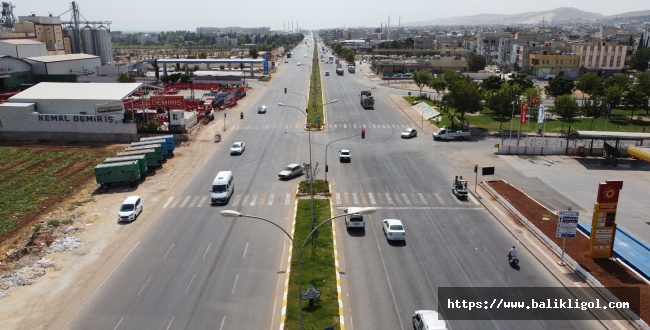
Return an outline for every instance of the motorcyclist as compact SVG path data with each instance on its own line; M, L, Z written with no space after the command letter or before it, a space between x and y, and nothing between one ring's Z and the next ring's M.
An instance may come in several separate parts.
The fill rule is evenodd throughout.
M243 119L244 117L244 115L242 111L240 114L240 119Z
M514 245L510 250L509 248L508 257L509 262L514 258L518 257L517 256L517 250Z

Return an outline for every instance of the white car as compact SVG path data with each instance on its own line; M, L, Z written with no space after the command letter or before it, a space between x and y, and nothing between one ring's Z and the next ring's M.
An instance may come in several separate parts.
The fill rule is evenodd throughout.
M303 166L299 164L289 164L285 169L281 171L278 175L280 179L285 180L292 178L299 175L303 174L304 170Z
M411 128L408 128L401 132L401 138L412 138L417 136L417 132L415 129Z
M414 329L419 330L444 330L448 329L447 325L445 321L438 312L431 310L418 310L413 313L412 319L412 324Z
M233 155L240 155L244 152L245 148L245 143L243 142L235 142L232 146L230 150L230 154Z
M120 208L118 212L118 221L134 221L141 212L142 212L143 208L140 196L130 196L125 199Z
M401 220L395 219L384 219L382 223L384 235L386 236L387 240L405 240L406 233L402 224Z
M346 162L351 162L351 155L350 150L344 149L339 151L339 158L341 163Z
M297 66L300 66L302 64L299 62L298 61Z

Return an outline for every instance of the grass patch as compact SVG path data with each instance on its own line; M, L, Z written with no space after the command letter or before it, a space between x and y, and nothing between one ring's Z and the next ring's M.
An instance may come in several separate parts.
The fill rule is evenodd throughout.
M316 123L324 124L324 118L323 103L321 87L320 70L319 61L313 61L311 65L311 72L309 97L307 119L311 127L315 127ZM313 58L318 59L318 49L314 46Z
M267 82L271 80L271 76L263 76L259 78L259 81L263 81Z
M329 188L328 186L323 179L315 179L314 182L314 193L316 194L329 192ZM298 186L299 193L308 194L310 193L310 186L309 182L310 181L304 180L299 183L299 188Z
M303 251L302 262L302 291L304 292L309 284L313 284L321 293L320 298L314 299L314 307L309 309L309 300L303 301L303 323L304 329L324 329L330 327L340 330L338 303L331 222L327 222L317 229L313 236L314 240L313 246L310 239ZM311 214L311 201L304 199L298 201L294 239L298 246L293 248L292 253L290 277L285 328L291 330L300 329L298 274L298 255L300 248L311 231L312 227ZM315 226L331 217L329 199L318 199L314 201ZM312 259L312 247L314 254Z

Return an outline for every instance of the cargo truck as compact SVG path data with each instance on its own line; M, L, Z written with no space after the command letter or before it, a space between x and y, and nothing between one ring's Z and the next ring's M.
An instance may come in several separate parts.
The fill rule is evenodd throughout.
M154 150L156 154L157 160L161 164L165 162L165 157L162 151L162 147L159 145L144 145L146 146L129 147L124 150L126 152L132 151L147 150L153 149Z
M333 63L334 61L334 56L329 56L329 63Z
M172 156L175 149L175 143L174 136L171 134L168 135L161 135L157 136L145 137L140 138L140 142L162 139L166 142L168 151Z
M150 146L154 147L156 146L160 146L162 150L162 152L164 156L168 156L169 152L167 148L167 144L164 140L160 139L156 140L153 140L137 142L133 142L131 143L131 147L135 147Z
M114 183L128 182L131 187L135 187L137 183L141 178L140 168L137 160L132 160L130 161L112 163L105 163L97 165L94 169L94 171L97 183L101 185L102 189L107 189Z
M360 100L360 104L361 104L363 108L373 108L374 106L374 99L370 91L361 91Z

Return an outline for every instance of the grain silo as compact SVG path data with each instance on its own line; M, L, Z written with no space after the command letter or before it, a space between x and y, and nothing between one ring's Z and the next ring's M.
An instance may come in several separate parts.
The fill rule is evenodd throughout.
M77 33L74 27L75 26L69 26L63 29L63 35L65 36L69 36L71 41L71 47L72 53L79 53L81 52L78 38L77 37Z
M82 46L82 52L86 54L96 55L96 51L94 39L94 34L93 30L90 26L86 26L80 30Z
M94 30L94 38L96 47L96 51L95 55L99 56L101 59L101 64L105 65L108 63L112 62L112 46L110 32L107 28L102 25Z

